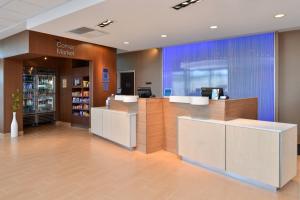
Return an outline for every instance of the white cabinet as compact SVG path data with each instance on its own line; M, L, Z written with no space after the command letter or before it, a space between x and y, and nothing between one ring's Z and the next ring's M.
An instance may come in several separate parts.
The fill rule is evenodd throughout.
M193 119L189 117L178 117L178 154L189 161L197 162L199 164L205 165L216 169L225 171L225 121L209 120L205 120Z
M103 123L102 118L103 112L96 108L92 108L91 111L91 117L92 115L91 122L91 132L99 136L102 136L102 127Z
M238 119L230 121L224 121L197 119L183 116L178 118L178 154L185 160L196 163L222 173L229 176L240 179L244 181L268 188L275 189L283 187L289 181L297 175L297 125L244 119Z
M296 176L297 172L297 125L252 120L238 119L237 120L229 121L226 127L226 168L228 172L242 176L280 189L283 186L290 180Z
M112 135L111 136L111 140L121 144L124 143L129 143L130 133L129 135L130 127L129 129L130 123L130 119L128 118L126 113L116 113L112 112L111 115L111 121L114 122L118 122L111 126L111 131Z
M91 132L104 138L129 148L136 147L136 113L130 113L121 111L117 111L104 108L92 108L91 117Z
M107 139L112 140L112 130L111 132L112 126L112 121L111 112L108 110L102 110L103 114L102 125L102 137L106 138ZM117 123L119 122L114 122Z

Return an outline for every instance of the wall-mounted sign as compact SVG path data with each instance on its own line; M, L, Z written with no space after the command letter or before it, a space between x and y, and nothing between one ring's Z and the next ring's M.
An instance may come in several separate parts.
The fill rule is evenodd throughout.
M109 69L105 67L104 67L102 71L102 75L103 89L105 91L109 91L109 81L110 83L109 78Z
M64 42L58 41L56 43L57 54L63 56L75 56L75 46L67 44L62 43Z
M106 68L104 67L102 71L102 81L105 82L109 82L109 72L108 68Z
M62 88L67 88L67 80L68 79L64 78L62 80Z

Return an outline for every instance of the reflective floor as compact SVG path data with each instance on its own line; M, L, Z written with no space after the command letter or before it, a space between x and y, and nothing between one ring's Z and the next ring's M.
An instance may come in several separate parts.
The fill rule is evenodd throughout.
M298 169L298 176L279 192L275 193L246 184L224 176L212 173L200 168L184 163L172 154L162 151L150 155L129 151L95 136L90 135L86 130L61 126L43 126L43 127L26 130L26 135L12 141L6 136L0 138L0 199L7 200L18 199L22 200L51 199L59 200L63 199L74 200L80 199L91 200L95 199L100 200L125 199L136 200L157 200L161 199L170 200L176 199L185 200L193 199L198 200L269 200L273 199L300 200L300 169ZM298 161L300 167L300 157Z

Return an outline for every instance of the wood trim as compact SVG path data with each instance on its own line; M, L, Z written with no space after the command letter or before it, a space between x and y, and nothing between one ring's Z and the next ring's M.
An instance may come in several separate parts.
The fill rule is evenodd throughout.
M147 142L147 153L150 153L158 151L164 149L164 123L163 108L163 104L161 99L150 99L146 101L146 124L147 136L146 134Z
M163 106L162 99L139 99L138 104L137 127L137 150L141 151L145 153L150 153L158 151L164 149L164 125L163 110Z
M0 133L4 133L4 116L5 118L4 113L4 84L3 79L4 81L4 60L2 59L0 59Z
M138 106L139 103L124 103L123 101L119 101L112 99L111 100L110 105L110 109L115 110L117 110L127 112L132 112L137 113L139 109Z
M255 119L255 121L258 117L258 99L256 98L248 98L246 99L232 100L226 101L225 108L225 121L227 121L239 118L251 119Z
M5 59L4 60L4 85L3 83L4 91L4 133L9 133L10 131L10 126L12 119L12 99L11 94L17 90L18 88L20 92L22 95L23 91L23 64L21 60L7 58ZM17 112L17 119L19 127L19 131L23 131L23 114L22 105L21 107ZM23 96L21 95L21 106L23 101Z

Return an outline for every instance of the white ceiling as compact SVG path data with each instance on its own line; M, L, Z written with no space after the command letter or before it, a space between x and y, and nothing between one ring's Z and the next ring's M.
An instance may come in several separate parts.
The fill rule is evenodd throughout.
M69 1L71 0L0 0L0 33L6 29L16 26L21 23L23 23L28 19L34 16L46 11L50 9L52 9L60 5Z
M27 28L33 30L80 40L113 47L124 50L132 51L155 47L159 47L205 40L215 39L257 33L290 29L294 29L300 26L300 0L203 0L203 1L177 11L171 8L173 6L183 1L181 0L92 0L72 0L79 2L91 2L90 6L78 7L72 11L72 6L62 5L47 12L41 13L34 17L27 20ZM90 27L107 33L95 38L89 38L67 33L71 30L80 27ZM104 28L97 27L97 24L107 19L111 19L116 22ZM25 1L34 1L31 6L38 7L36 2L43 2L47 0L19 0L18 3ZM274 15L279 13L285 13L286 17L279 19L275 19ZM208 29L212 25L218 25L219 29ZM25 15L30 8L26 8L21 15ZM160 38L161 34L167 34L168 38ZM5 23L11 23L4 21L2 24L0 20L0 25L7 26ZM131 43L128 45L122 44L125 40ZM16 8L13 3L9 10ZM14 13L20 14L15 9ZM4 8L6 13L8 9ZM14 19L19 18L16 15ZM68 12L64 11L68 8Z

